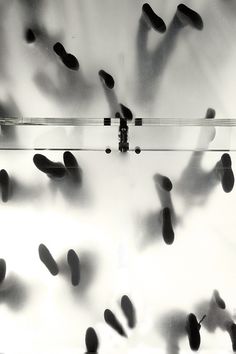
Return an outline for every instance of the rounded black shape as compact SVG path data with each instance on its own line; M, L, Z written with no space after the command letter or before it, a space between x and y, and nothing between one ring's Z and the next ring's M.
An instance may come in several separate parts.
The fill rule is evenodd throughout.
M74 155L69 151L66 151L65 153L64 151L63 158L65 166L67 169L74 168L78 168L78 164L76 159Z
M169 208L164 208L163 211L163 217L162 232L163 238L166 244L171 245L174 241L174 233L172 225L171 216L171 212Z
M111 152L111 149L110 148L106 148L105 152L108 154L112 153Z
M145 16L146 21L147 21L152 28L156 31L162 33L166 32L166 26L162 18L157 15L156 14L148 3L144 3L142 7L142 11Z
M71 282L73 286L75 286L79 285L80 281L80 263L79 258L75 251L71 249L71 250L68 251L67 257L67 261L70 268L71 274Z
M33 43L36 41L36 37L35 34L32 29L31 30L30 28L26 30L25 35L25 39L27 42L27 43L31 44L29 43Z
M4 259L0 259L0 283L2 283L5 278L6 274L6 263Z
M142 153L141 152L141 148L140 147L136 147L135 149L135 153L138 154Z
M112 76L105 71L104 70L100 70L98 73L100 77L104 82L106 86L110 89L113 89L115 84L115 82Z
M67 54L65 49L63 45L59 42L57 42L53 47L54 52L60 57L62 57Z
M231 167L232 165L231 158L229 154L228 153L224 153L221 157L222 166L223 166L221 181L222 187L225 193L227 193L231 192L234 186L234 184L235 180L233 171Z
M155 178L156 182L158 182L158 183L161 187L163 189L166 191L170 192L172 190L173 186L171 180L166 176L164 176L160 174L156 174L154 178Z
M98 349L99 345L99 343L97 335L94 329L95 328L89 327L86 332L85 338L85 342L88 354L89 353L96 353Z
M67 68L74 71L78 71L79 69L79 63L77 59L74 55L70 54L67 54L62 57L62 61Z
M120 112L116 112L115 117L116 118L120 118L121 119L122 118Z
M196 351L199 349L201 340L200 336L200 332L199 332L201 327L198 322L195 315L192 313L191 313L187 316L186 325L186 329L188 336L190 348L194 351Z
M134 307L131 300L130 299L127 295L123 295L121 299L121 308L127 320L129 328L133 329L135 327L136 323L136 315Z
M0 172L0 180L1 192L2 200L5 204L7 202L9 198L10 188L10 179L8 174L6 170L4 169L3 168Z
M33 158L33 161L35 165L40 171L45 173L51 178L62 178L65 176L66 172L66 170L64 166L59 162L53 162L43 155L41 154L35 154Z
M38 249L39 255L39 257L42 262L47 268L52 275L55 276L59 273L59 270L56 262L48 249L44 244L40 244Z
M230 155L227 153L225 153L221 156L221 160L224 168L230 168L232 164Z
M214 119L216 115L216 111L214 109L210 108L209 107L206 113L206 119Z
M177 15L182 23L187 23L193 27L198 30L202 30L204 26L203 21L200 15L196 12L187 6L183 4L179 4L177 8Z
M123 117L128 120L132 120L133 119L133 115L130 109L124 105L122 104L120 104L121 109Z
M126 337L127 336L121 324L116 317L112 311L108 309L107 308L104 312L104 318L105 322L119 334L122 336Z
M232 348L235 353L236 349L236 324L234 323L233 322L229 329L229 332L232 344Z
M81 185L82 183L83 178L83 174L82 170L78 164L78 163L75 157L70 151L66 151L63 155L63 158L65 166L70 176L73 180L75 182Z

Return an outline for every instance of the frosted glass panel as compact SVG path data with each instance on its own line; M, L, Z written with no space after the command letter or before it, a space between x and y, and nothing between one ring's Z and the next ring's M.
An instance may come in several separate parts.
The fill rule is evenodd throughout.
M1 81L0 88L1 116L60 117L115 117L116 112L122 114L121 103L129 108L135 117L196 118L204 117L206 109L210 107L215 109L219 118L234 118L236 113L234 96L235 88L235 26L236 6L234 0L192 0L184 3L202 18L203 27L200 22L192 23L192 17L178 15L177 6L181 4L176 0L163 1L159 0L149 2L152 9L165 25L157 30L149 27L142 14L143 1L79 0L23 0L7 1L1 0L0 5L1 21L0 54L0 65ZM115 85L109 77L108 85L104 84L104 71L113 77Z
M236 244L234 233L236 226L234 211L236 204L233 172L236 161L234 145L224 149L225 128L203 127L185 127L185 134L179 136L179 140L186 138L186 148L182 145L179 150L171 148L179 141L173 137L182 132L173 126L164 131L169 137L169 150L166 142L161 152L153 146L153 127L146 128L145 138L151 143L138 154L133 150L123 154L114 149L107 155L102 144L98 145L99 151L87 150L86 128L72 151L80 169L66 158L62 132L70 136L66 127L38 127L37 132L43 139L35 145L34 127L19 127L16 136L23 142L23 136L29 139L28 150L14 142L0 151L1 168L7 172L10 181L8 186L4 173L0 171L1 194L5 202L1 202L1 249L0 258L6 261L6 276L4 272L4 264L0 260L0 327L1 337L0 352L13 354L48 353L86 353L85 337L87 329L93 327L99 342L98 353L188 353L199 344L201 353L228 353L235 349L235 305L234 264ZM114 329L104 313L105 309L113 312L122 327ZM121 304L121 299L132 302L133 314L129 307L128 316ZM190 334L190 313L195 315L194 341ZM55 150L48 150L41 144L50 140L50 136L54 137L51 146ZM201 344L194 342L199 332L200 321ZM90 330L88 334L90 349L94 349ZM87 136L94 136L97 130L94 126ZM49 260L46 247L53 258ZM76 170L81 178L74 178ZM67 147L71 147L69 138ZM43 160L42 154L49 160Z

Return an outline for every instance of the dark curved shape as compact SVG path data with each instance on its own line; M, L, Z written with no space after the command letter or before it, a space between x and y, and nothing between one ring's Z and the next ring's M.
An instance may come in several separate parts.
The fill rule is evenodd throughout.
M69 53L67 54L62 57L62 61L67 68L74 71L78 71L79 69L79 62L77 58L73 55Z
M78 71L79 69L79 63L76 57L70 53L67 53L67 52L64 47L60 42L57 42L53 47L54 52L58 55L65 66L69 69L74 71Z
M234 186L234 184L235 180L233 171L231 166L232 166L231 158L229 154L227 153L226 153L221 156L221 160L223 167L223 172L221 180L222 187L225 192L226 193L227 193L231 192Z
M192 313L191 313L187 316L186 323L186 329L189 341L190 348L194 351L196 351L199 349L201 341L200 333L200 329L201 327L197 320L196 316Z
M0 178L1 194L2 200L5 204L9 199L10 189L10 179L8 174L6 170L4 169L3 168L0 172Z
M162 232L163 238L166 244L171 245L174 241L174 233L172 225L171 214L171 212L169 208L164 208L163 211L163 217Z
M113 89L115 84L114 78L109 74L105 71L104 70L100 70L98 73L101 79L102 79L106 86L107 87L110 89Z
M65 176L66 172L66 170L64 166L59 162L54 162L48 159L48 158L41 154L35 154L33 158L33 161L36 167L42 172L46 173L49 176L47 177L56 178L62 178Z
M229 334L231 339L232 345L232 349L235 353L236 351L236 324L234 323L233 322L230 326L229 330Z
M219 308L224 310L225 308L226 310L226 305L224 301L221 297L218 290L214 290L214 294L213 292L214 298L216 303Z
M159 175L161 174L156 174L155 177L157 181L163 190L164 189L166 191L170 192L172 190L173 186L171 181L167 176Z
M63 158L65 166L68 172L74 180L81 184L82 181L82 170L81 170L75 157L70 151L66 151L63 155Z
M130 299L127 295L123 295L121 301L121 307L124 314L127 320L129 328L133 329L135 327L136 323L136 312L134 307Z
M78 286L80 282L80 263L79 258L75 251L71 249L71 250L68 251L67 257L67 261L70 268L71 274L71 282L73 286Z
M39 257L42 262L53 276L56 276L59 272L58 266L56 262L48 249L44 244L40 244L38 251L39 253Z
M142 11L145 17L146 22L156 31L162 33L166 32L166 26L164 22L161 17L160 17L156 14L148 3L144 3L142 7Z
M120 104L122 114L124 118L128 120L132 120L133 119L133 115L130 109L126 106L122 104Z
M6 275L6 263L4 259L0 259L0 282L1 284L4 280Z
M67 54L65 49L63 45L59 42L57 42L53 47L54 52L60 57L62 57Z
M98 349L99 345L99 343L97 335L94 329L95 328L89 327L86 332L85 338L85 342L88 354L89 353L96 353Z
M200 15L196 12L187 6L183 4L179 4L177 8L177 16L179 19L183 24L188 24L198 30L202 30L204 26L203 21Z
M33 30L29 28L29 29L26 30L25 34L25 38L26 42L30 44L35 42L36 40L36 36Z
M107 308L104 312L104 318L106 323L112 328L120 335L126 337L128 337L127 336L121 324L116 317L112 311L108 309Z

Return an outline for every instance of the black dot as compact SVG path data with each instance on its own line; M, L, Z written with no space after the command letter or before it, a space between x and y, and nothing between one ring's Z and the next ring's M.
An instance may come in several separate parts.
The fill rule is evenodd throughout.
M136 147L135 149L135 153L138 154L142 153L141 152L141 148L140 147Z
M110 148L106 148L105 152L108 154L112 153L111 152L111 149Z

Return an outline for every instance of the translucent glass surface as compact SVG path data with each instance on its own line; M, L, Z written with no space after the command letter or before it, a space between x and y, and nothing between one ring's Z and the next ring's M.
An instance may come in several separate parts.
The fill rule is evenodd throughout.
M150 0L150 5L155 13L163 19L167 29L165 33L160 33L152 29L148 30L140 21L143 2L139 0L95 0L0 0L1 24L0 49L0 65L1 81L0 86L1 116L54 117L80 117L85 118L114 116L120 109L120 102L129 108L135 117L188 118L199 118L204 116L208 107L215 108L218 118L234 118L236 112L234 95L235 89L235 30L236 6L234 0L192 0L184 3L201 16L204 26L202 30L197 29L190 25L176 26L176 9L179 4L177 0ZM79 65L74 62L74 70L67 69L53 48L57 42L62 43L66 51L77 58ZM114 77L115 85L113 89L106 88L97 74L103 69Z
M226 127L215 126L158 126L130 127L130 151L124 154L118 151L117 126L105 127L32 126L2 127L0 158L1 168L7 171L10 180L8 200L0 203L1 214L0 291L0 331L1 335L0 352L12 354L86 353L85 334L89 327L93 327L99 339L98 353L151 353L181 354L190 352L187 324L189 314L193 313L199 322L206 315L201 324L201 342L199 353L229 353L233 351L232 343L236 338L233 332L235 316L236 294L234 269L236 246L235 236L236 222L234 213L236 201L232 180L232 175L236 162L234 125ZM63 179L53 176L65 162L65 153L68 149L72 152L80 167L80 181L73 179L74 168L68 167ZM75 287L71 282L71 273L68 261L68 250L75 250L80 262L80 282ZM56 262L59 272L54 277L40 259L38 247L42 244L46 246ZM123 295L129 296L135 310L136 324L131 330L120 304ZM120 322L127 336L120 335L105 322L103 312L107 309L111 310ZM170 210L174 238L171 243L163 230L165 208ZM49 159L44 166L46 174L36 167L35 158L40 153ZM0 193L7 190L1 169L0 174ZM56 169L49 171L51 161L60 162ZM6 277L3 276L2 258L6 263ZM162 176L166 176L169 180L163 188ZM141 153L135 153L135 146L140 146ZM105 153L106 147L111 147L111 154Z

